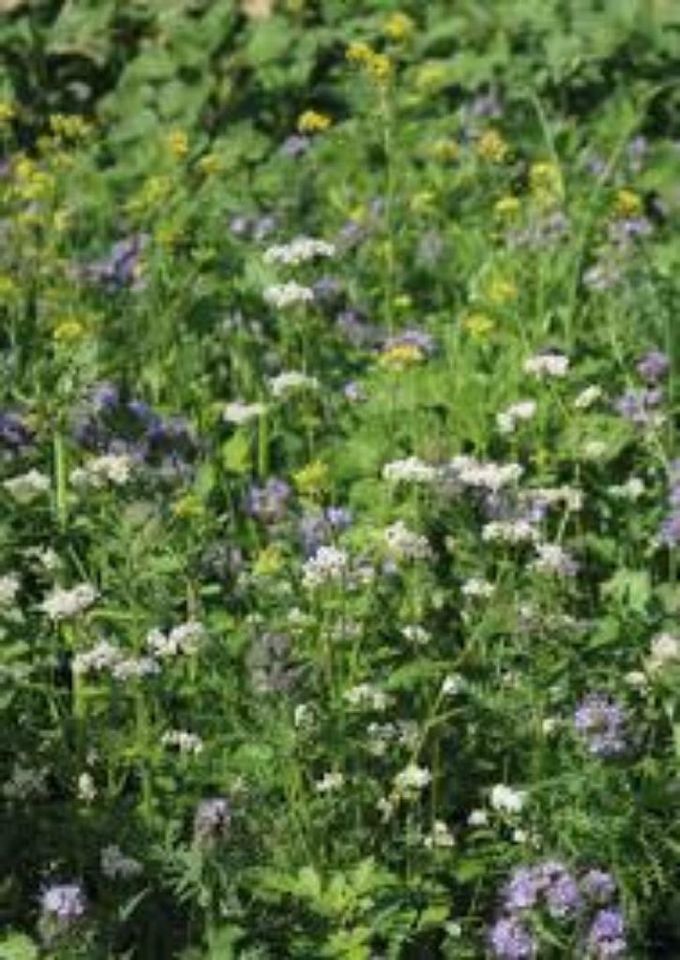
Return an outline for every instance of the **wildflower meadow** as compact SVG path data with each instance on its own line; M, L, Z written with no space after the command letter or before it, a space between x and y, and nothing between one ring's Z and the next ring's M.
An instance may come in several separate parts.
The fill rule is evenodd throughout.
M0 960L680 960L680 2L660 0L0 0Z

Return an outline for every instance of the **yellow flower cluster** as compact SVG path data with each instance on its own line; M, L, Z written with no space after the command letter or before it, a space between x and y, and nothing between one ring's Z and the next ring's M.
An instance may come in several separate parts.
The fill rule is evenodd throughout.
M305 110L299 117L297 123L297 129L302 134L310 134L324 132L332 125L332 119L328 115L312 110Z
M519 198L513 195L506 195L498 200L494 206L494 213L500 218L506 219L511 219L518 215L521 208L521 204Z
M127 209L132 213L139 213L148 211L158 206L166 200L170 195L172 191L172 183L169 177L156 175L148 178L143 185L138 193L130 199L127 205Z
M485 291L487 300L492 304L496 306L501 306L516 300L518 295L518 290L516 285L513 281L500 277L493 277L488 284Z
M176 159L183 159L189 154L189 143L188 138L185 132L180 130L173 130L166 136L166 145L171 155Z
M74 318L66 318L57 323L53 331L53 338L56 344L72 344L82 339L86 333L86 328L82 323Z
M205 176L210 176L214 175L220 171L221 163L219 157L213 153L208 153L197 160L197 169Z
M39 167L35 160L20 154L14 165L14 171L17 195L20 199L30 202L44 199L52 194L55 186L54 177Z
M530 189L535 199L543 206L549 206L562 200L564 195L564 186L561 171L555 163L542 161L533 164L530 169L529 174Z
M466 315L462 320L462 326L470 335L473 339L480 340L486 339L495 329L495 322L487 315L479 312L475 312Z
M415 31L415 24L412 18L402 12L395 12L387 20L384 27L384 34L391 40L395 42L403 42L409 39Z
M643 205L641 197L636 193L629 189L620 189L616 195L614 211L616 216L624 219L638 216L643 212Z
M50 130L54 137L67 141L77 141L82 140L87 137L92 128L91 124L82 117L78 115L55 114L50 116L49 121Z
M16 115L15 107L10 103L6 101L0 101L0 126L9 124Z
M424 353L418 346L411 344L403 343L405 344L396 344L380 355L379 362L380 366L395 371L401 371L422 363L424 359Z
M492 163L500 164L506 160L510 152L510 146L498 130L492 128L485 131L480 137L477 142L476 147L477 154L483 159Z
M368 44L361 42L352 42L347 49L346 57L349 62L362 68L370 79L379 85L386 85L392 74L392 62L388 56L374 51Z
M295 473L293 478L297 489L302 496L315 496L327 489L330 477L330 472L328 466L321 461L317 460L310 463Z

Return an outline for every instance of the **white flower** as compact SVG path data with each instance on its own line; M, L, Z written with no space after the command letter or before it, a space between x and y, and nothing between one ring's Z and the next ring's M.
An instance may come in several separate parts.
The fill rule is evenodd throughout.
M645 492L645 486L643 481L637 477L630 477L623 485L613 485L608 488L608 493L612 496L618 499L623 499L632 502L637 501Z
M499 542L511 544L534 543L538 540L538 531L529 521L521 519L509 521L493 521L484 525L482 532L482 539L487 542Z
M559 720L554 717L547 717L542 720L541 727L542 731L545 736L549 736L553 734L558 728L559 724Z
M320 240L304 236L294 238L289 244L271 246L264 252L264 260L268 263L278 263L288 265L297 265L320 257L333 258L337 250L333 244Z
M297 371L285 371L278 375L269 379L269 387L274 397L279 398L283 397L288 393L305 389L312 390L317 390L319 387L319 382L316 378Z
M97 798L97 792L92 775L88 772L84 772L79 775L77 782L77 794L79 799L86 803L91 803Z
M465 581L460 589L465 597L487 599L493 595L495 589L493 584L486 580L474 577Z
M515 484L521 477L524 471L522 465L515 463L500 464L491 461L483 462L468 456L460 456L453 459L448 465L447 470L452 479L458 483L474 489L482 489L497 492L504 487Z
M528 832L520 828L517 828L512 831L512 838L514 843L520 844L524 844L528 842L529 838Z
M489 819L488 811L479 808L471 811L467 820L468 824L472 827L482 827L488 825Z
M318 793L324 794L336 791L342 788L345 782L344 776L338 772L333 772L327 771L321 779L315 782L315 788Z
M584 459L591 460L599 460L606 456L609 447L605 441L595 439L586 442L583 446L581 452Z
M415 560L428 558L431 554L431 548L426 538L408 529L403 521L398 521L384 530L384 538L388 553L396 560Z
M303 566L303 585L309 589L315 589L327 583L336 583L342 581L346 574L348 567L348 556L346 552L333 546L322 546L317 551Z
M272 285L266 288L263 295L266 302L271 305L279 309L284 309L296 305L313 302L314 296L313 289L301 285L293 281L285 283Z
M160 630L156 628L147 633L146 646L153 655L162 659L185 655L195 655L206 636L205 628L199 621L189 621L171 629L169 633L165 634Z
M497 414L496 420L498 428L501 433L508 434L514 432L518 423L530 421L535 415L537 406L534 400L525 400L512 405L505 410Z
M461 674L455 673L447 676L442 683L441 694L445 696L456 696L464 690L466 685L464 677Z
M98 594L95 588L90 583L82 583L70 589L57 588L43 600L39 608L53 620L57 621L78 615L93 605L97 598Z
M433 826L431 833L425 837L424 842L425 847L429 849L436 848L452 848L455 844L455 839L453 835L445 822L440 820L435 820Z
M430 632L418 624L411 624L403 627L401 632L405 639L420 646L423 646L429 643L432 638Z
M438 478L438 469L417 457L413 456L408 458L389 462L383 467L382 476L387 482L396 483L431 484Z
M87 651L76 654L73 659L72 668L76 675L85 675L110 671L119 663L121 656L119 649L113 646L109 641L103 640Z
M549 507L563 505L568 511L579 512L583 507L583 492L580 488L564 485L559 487L547 487L531 488L525 492L525 498L537 505Z
M141 657L131 657L119 660L113 667L112 671L114 678L122 682L130 680L142 679L146 677L155 675L160 672L160 667L157 661L150 657L143 656Z
M503 784L496 784L492 789L490 795L490 804L492 808L498 812L510 814L518 814L523 808L526 801L526 792L517 790Z
M524 372L542 379L547 377L562 378L566 376L569 366L569 358L564 355L557 353L545 353L536 355L527 359L523 366Z
M133 464L132 460L129 456L124 454L119 455L108 454L92 458L81 468L74 469L70 475L71 484L75 487L85 489L89 488L96 489L101 489L108 485L123 486L129 481L132 472Z
M573 576L577 571L577 565L569 553L558 544L550 543L543 543L536 546L538 558L531 563L531 568L539 572L561 576Z
M294 711L293 720L295 728L306 730L311 729L314 725L316 720L315 709L309 704L303 703L295 706Z
M398 795L406 795L418 792L426 788L431 781L432 777L430 772L427 768L421 767L414 763L411 763L396 775L394 779L395 790Z
M125 856L117 845L110 845L102 849L100 859L101 870L105 877L112 880L117 879L130 879L140 874L143 870L141 863L133 858Z
M385 710L389 703L389 698L384 692L374 685L367 683L362 683L351 688L344 693L343 697L351 707L360 708L381 712Z
M266 406L261 403L254 403L248 404L240 401L236 401L227 404L224 409L223 414L223 418L226 422L238 425L244 424L255 418L262 416L266 411Z
M591 385L583 390L574 400L573 404L576 409L583 410L589 409L592 406L603 396L603 392L602 388L596 385Z
M646 692L649 686L649 681L647 675L642 671L630 671L624 675L624 680L628 685L641 692Z
M652 639L650 655L646 662L646 667L650 673L656 673L663 669L667 664L680 663L680 638L674 636L668 633L663 633Z
M161 739L162 746L176 748L182 754L198 755L203 751L204 747L203 742L199 736L193 733L182 730L169 730L164 733Z
M14 602L20 586L20 582L17 576L12 574L0 576L0 607L10 607Z
M45 474L34 469L32 469L26 473L17 476L4 481L3 486L17 502L24 504L28 503L49 491L51 484L50 477Z

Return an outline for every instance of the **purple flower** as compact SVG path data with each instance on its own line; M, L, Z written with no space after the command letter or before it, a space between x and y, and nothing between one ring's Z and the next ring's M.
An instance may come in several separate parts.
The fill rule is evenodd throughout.
M511 913L530 909L536 906L542 885L541 878L537 874L535 869L530 867L519 867L513 872L504 892L503 906L506 911Z
M248 492L246 506L250 514L265 523L273 523L281 520L285 514L291 494L290 486L284 480L274 477L270 477L264 486L252 486Z
M228 800L223 797L204 799L198 805L195 812L193 824L193 833L195 842L202 844L211 844L225 837L229 830L231 822L231 808Z
M54 922L61 926L69 926L80 920L86 911L86 900L81 885L74 883L56 884L45 889L41 895L40 905L43 918L49 921Z
M315 301L321 305L331 303L339 298L343 289L342 283L337 278L331 277L320 277L312 286Z
M573 915L578 912L581 906L581 896L576 880L564 869L552 882L549 886L546 893L547 908L550 915L556 919L567 917Z
M621 707L606 695L597 693L587 695L574 713L574 728L584 740L588 750L592 755L604 758L619 756L626 751L625 730L625 714Z
M0 412L0 454L4 458L11 458L24 452L30 445L33 439L31 433L19 415L11 412Z
M654 422L654 410L663 401L663 391L658 388L653 390L645 389L634 389L630 388L614 402L614 408L621 416L637 426L644 426Z
M609 240L620 247L624 247L630 244L630 242L648 237L653 231L652 223L646 217L636 217L617 220L609 225L608 232Z
M536 943L530 933L520 921L513 917L502 917L494 924L489 932L489 945L494 956L500 960L529 960L536 956Z
M668 372L670 365L669 359L665 353L655 349L646 354L637 364L636 369L639 375L649 383L656 383L664 377Z
M310 138L297 134L293 134L286 138L286 140L281 144L280 153L285 156L293 158L297 158L307 152L311 144Z
M405 346L410 346L415 347L427 355L434 353L435 347L435 342L433 337L427 332L412 328L405 330L400 333L385 340L383 348L386 352L396 347Z
M674 547L680 545L680 511L675 511L668 515L662 524L661 529L659 534L659 538L663 544L670 547Z
M581 879L580 883L581 889L585 897L590 901L596 904L603 905L609 902L616 893L616 884L610 873L595 868L588 871Z
M107 255L84 266L80 272L84 278L100 285L111 292L124 289L141 289L140 272L142 254L149 242L149 235L141 233L135 233L114 243Z
M589 955L597 960L607 960L624 956L627 948L625 937L625 923L621 911L617 908L608 908L599 911L595 916L588 935L587 944Z

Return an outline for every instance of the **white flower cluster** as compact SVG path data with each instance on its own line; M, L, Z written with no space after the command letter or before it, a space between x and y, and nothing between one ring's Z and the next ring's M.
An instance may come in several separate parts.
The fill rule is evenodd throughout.
M285 283L271 285L265 289L263 296L266 302L272 306L280 309L284 309L301 304L313 302L314 296L313 290L294 281L290 281Z
M650 654L645 663L646 668L650 674L658 673L669 664L680 664L680 638L667 633L663 633L652 639Z
M432 777L428 768L421 767L414 763L410 763L394 777L394 784L395 792L398 796L405 797L411 796L423 790L430 784Z
M431 641L432 637L428 630L418 624L408 624L402 628L401 632L403 637L410 642L420 646L425 646Z
M293 266L319 258L333 258L337 252L334 245L325 241L305 236L295 237L289 244L273 245L264 252L264 260L268 263L276 263Z
M180 754L191 755L198 755L203 751L204 747L203 742L199 736L193 733L182 730L169 730L162 735L161 742L163 746L177 749Z
M122 486L129 482L132 473L133 463L130 457L124 454L106 454L89 460L84 466L73 470L70 475L70 481L73 486L79 489L101 489L109 485Z
M236 425L242 425L250 421L263 415L266 411L266 406L261 403L245 403L241 401L235 401L225 405L223 412L223 419L227 422Z
M497 425L500 432L507 435L513 433L519 423L531 420L535 415L537 407L536 402L532 400L525 400L512 405L505 410L497 414L496 419Z
M38 607L54 621L58 621L76 616L91 607L95 602L98 596L97 590L90 583L82 583L70 589L57 588L50 593Z
M32 468L26 473L17 476L4 481L3 486L16 501L23 504L31 502L49 491L51 484L49 476Z
M568 511L577 512L582 511L584 495L580 488L564 485L556 487L531 488L525 492L524 498L547 507L564 506Z
M573 404L574 408L578 410L586 410L593 406L603 395L603 391L601 387L597 385L592 385L587 387L574 399Z
M461 485L472 488L497 492L505 487L510 486L518 482L524 472L522 465L515 463L500 464L490 461L486 462L480 461L473 457L463 455L455 458L448 464L447 471L452 479Z
M157 674L160 670L158 663L150 657L125 656L123 652L108 641L102 640L89 650L79 653L73 658L72 669L76 675L85 676L107 673L117 680L123 682L132 679L138 679Z
M344 786L345 780L344 776L338 772L326 772L320 780L316 781L315 788L318 793L323 794L334 792L340 789Z
M454 673L446 676L442 684L440 695L450 697L456 696L464 690L466 686L465 678L460 673Z
M476 599L488 599L494 594L494 585L484 579L474 577L468 579L462 584L461 591L465 597Z
M524 363L523 368L524 372L540 379L549 378L564 378L567 374L569 367L569 358L563 354L550 352L538 354L527 359Z
M438 479L438 472L437 468L412 455L410 458L398 460L385 464L382 471L382 478L389 482L394 483L432 484Z
M20 582L17 576L13 574L0 575L0 607L10 607L14 602L20 586Z
M171 629L167 634L156 628L152 629L146 636L146 646L152 654L160 659L166 659L181 656L190 656L197 653L206 636L205 628L200 622L192 620Z
M427 559L431 556L431 549L427 538L409 529L403 521L397 521L384 530L384 539L388 553L394 560L403 561Z
M482 530L482 539L486 542L497 542L515 545L525 543L536 543L539 537L539 533L535 526L525 519L517 519L505 521L493 521L485 524Z
M424 839L424 844L427 849L448 849L455 846L455 838L446 823L440 820L435 820L431 831Z
M531 567L538 572L560 576L566 576L573 575L577 570L577 565L571 555L558 544L552 543L541 543L536 546L537 558L532 562Z
M110 845L102 849L100 857L100 864L103 875L108 879L112 880L119 879L123 880L133 878L137 876L141 873L143 868L141 863L132 857L125 856L117 845Z
M374 685L369 683L362 683L351 688L344 693L343 697L350 706L359 709L370 710L378 712L382 712L388 707L390 700L388 696L384 692Z
M517 790L504 784L497 784L491 789L490 796L490 804L493 809L498 812L512 815L520 813L524 807L526 802L527 796L525 791Z
M11 777L3 784L2 791L3 796L9 800L20 800L24 801L28 799L43 796L47 793L47 771L43 769L38 769L23 767L15 762Z
M348 570L349 560L346 552L333 546L321 546L312 557L307 560L303 566L303 585L309 589L316 589L328 583L336 583L342 581Z
M319 390L319 382L317 378L309 376L298 371L285 371L278 375L269 379L269 387L274 397L281 398L292 392L303 390Z
M368 741L367 745L370 752L375 756L384 756L391 745L396 744L412 750L418 739L418 725L412 721L400 721L396 723L381 723L373 722L368 725L367 731Z
M608 486L607 491L613 498L634 502L644 495L645 491L645 486L643 481L637 477L630 477L624 484Z

